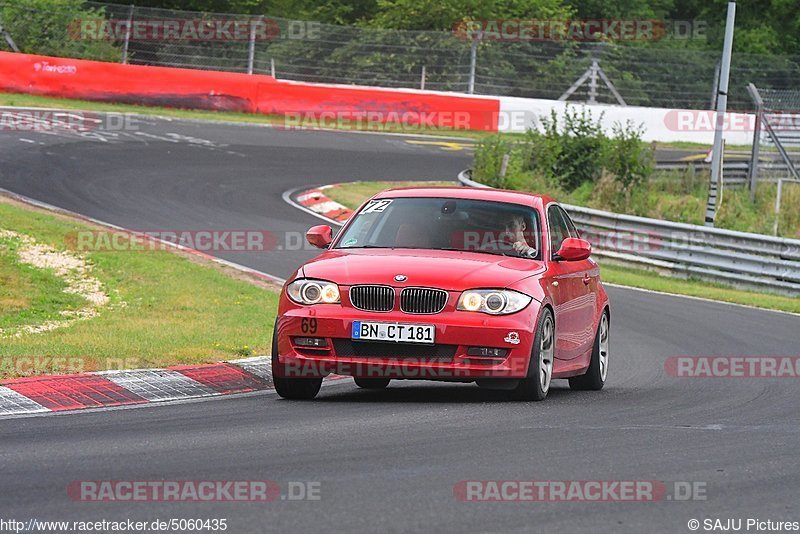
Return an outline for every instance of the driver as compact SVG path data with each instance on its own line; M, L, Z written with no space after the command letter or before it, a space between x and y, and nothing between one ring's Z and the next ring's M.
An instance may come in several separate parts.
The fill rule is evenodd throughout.
M519 215L512 215L505 224L505 231L504 238L507 238L514 250L521 256L531 258L536 257L536 249L528 244L525 234L527 226L523 216Z

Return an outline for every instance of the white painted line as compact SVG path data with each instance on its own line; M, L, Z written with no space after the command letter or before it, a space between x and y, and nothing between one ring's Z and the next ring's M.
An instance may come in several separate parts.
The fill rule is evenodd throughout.
M791 315L800 317L800 314L797 313L758 307L693 296L683 295L628 286L603 282L603 285L617 288L626 289L681 298L698 300L712 303L740 307L755 310ZM294 201L292 197L297 191L304 188L297 188L284 192L282 196L284 201L288 204L294 207L317 217L332 225L341 226L344 224L312 211ZM320 189L318 186L310 189Z
M35 413L49 412L50 410L25 396L11 389L4 386L0 386L0 415L30 414Z
M135 233L132 231L120 226L87 216L43 202L28 197L8 190L0 187L0 193L4 194L14 199L46 210L64 214L75 217L82 220L91 222L97 225L125 232ZM254 274L271 280L282 285L286 280L282 278L220 258L209 255L182 245L159 239L154 239L161 244L181 250L196 253L209 259L215 262L249 274Z
M174 117L140 112L115 112L78 109L70 109L47 107L19 106L0 106L0 109L47 111L71 111L84 113L105 114L121 114L144 119L157 119L169 122L179 122L201 124L218 124L232 126L240 126L277 129L275 130L314 132L319 131L333 133L384 136L391 137L402 137L460 141L477 144L477 139L468 137L392 132L353 130L330 128L299 127L285 128L277 121L272 123L208 119Z
M201 397L219 395L216 391L176 371L159 369L146 370L126 371L115 373L110 373L102 376L121 387L151 402L157 402L196 397Z
M19 142L20 141L32 144L36 144L36 141L24 138L19 138Z
M661 291L647 289L631 286L602 282L604 286L653 294L662 295L680 298L702 301L710 303L740 307L752 310L763 311L796 316L800 317L799 313L785 311L759 307L737 303L729 302L694 296L678 294ZM601 276L602 274L602 265L601 267Z

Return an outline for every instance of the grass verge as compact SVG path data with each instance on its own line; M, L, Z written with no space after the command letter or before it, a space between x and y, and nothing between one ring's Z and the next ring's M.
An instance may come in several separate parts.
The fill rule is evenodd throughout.
M48 107L106 112L135 113L143 115L155 115L185 119L279 125L285 125L284 117L277 115L265 115L245 113L182 109L153 106L123 104L82 100L13 93L0 93L0 105L5 106L34 107ZM466 138L479 140L495 134L487 132L423 128L412 128L390 125L380 130L389 132ZM685 142L657 142L658 149L695 150L699 153L705 152L709 148L708 144ZM362 128L358 128L356 124L343 122L338 129L353 131L366 131ZM725 148L732 149L749 150L749 146L731 146ZM523 139L525 134L506 134L511 138Z
M363 201L384 190L390 188L427 186L455 186L456 182L431 181L423 182L406 182L358 181L339 185L325 190L325 195L332 200L353 209L357 208Z
M123 368L155 367L209 362L268 353L277 302L277 288L271 284L257 281L237 272L186 254L163 250L117 251L79 253L92 266L91 275L100 281L111 301L96 316L59 329L0 339L0 377ZM61 312L87 304L74 295L63 293L63 282L49 270L21 265L7 239L0 246L0 326L33 325L59 316ZM76 232L105 230L64 216L49 213L0 196L0 229L31 237L39 243L61 250L70 250L70 236Z
M600 262L602 266L602 275L604 282L680 295L693 296L726 302L795 313L800 313L800 299L783 296L738 289L718 284L692 279L687 280L669 277L654 272L621 266L614 263ZM406 182L352 182L338 185L325 191L326 196L350 208L355 208L365 199L380 191L394 187L401 187L415 184ZM454 185L448 182L441 182L436 185Z
M14 93L0 93L0 106L33 107L44 107L102 112L132 113L194 120L264 124L292 128L316 127L317 123L301 121L299 126L295 120L286 121L283 116L236 112L173 108L80 100ZM324 123L324 127L334 126L336 130L351 131L366 131L457 137L468 139L478 139L491 135L491 132L468 131L439 128L405 126L401 124L390 124L382 125L378 128L370 128L357 122L343 120L332 125Z

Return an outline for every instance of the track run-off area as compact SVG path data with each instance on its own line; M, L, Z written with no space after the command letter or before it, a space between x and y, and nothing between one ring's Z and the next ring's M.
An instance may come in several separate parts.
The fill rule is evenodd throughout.
M665 361L674 356L798 356L800 316L622 288L611 287L611 353L609 381L602 392L574 392L558 380L544 403L509 402L502 393L480 390L475 385L396 381L385 391L358 390L349 379L330 383L313 402L286 402L270 392L159 406L0 420L0 509L6 518L60 520L226 518L229 532L299 531L439 531L688 532L689 519L800 520L795 494L800 483L800 416L797 378L678 378L665 372ZM139 117L134 130L103 133L0 131L0 188L135 231L192 230L263 230L277 237L275 249L268 252L219 252L222 258L284 279L316 252L293 245L319 219L283 201L284 192L322 184L360 180L451 180L472 162L469 146L453 149L431 138L342 132L286 130L271 127ZM266 502L78 502L66 492L70 482L82 480L273 480L285 489L291 481L318 484L320 498ZM702 499L664 498L655 502L465 502L457 489L466 481L488 480L591 481L662 481L670 491L675 482L703 487Z

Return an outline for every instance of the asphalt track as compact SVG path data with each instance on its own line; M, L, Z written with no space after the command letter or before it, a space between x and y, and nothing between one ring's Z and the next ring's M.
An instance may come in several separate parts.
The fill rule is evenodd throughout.
M401 382L382 392L359 391L348 380L327 385L315 402L288 402L266 393L167 406L0 420L0 518L64 520L206 518L228 518L228 532L297 531L437 531L686 532L689 518L800 520L796 496L800 481L798 379L690 379L666 377L663 361L673 356L797 356L800 320L797 316L610 287L613 308L611 373L606 389L598 393L573 393L558 381L545 403L516 403L472 386ZM217 125L147 119L136 132L123 132L106 141L82 135L0 132L0 187L119 225L137 229L266 229L275 233L300 232L318 220L283 203L281 193L300 186L359 179L451 178L471 160L469 152L408 143L407 138L347 133L285 131L247 126ZM68 499L66 485L75 480L258 480L320 482L320 501L256 503L81 503ZM452 489L461 480L514 480L661 480L705 483L707 500L646 502L460 503ZM223 257L283 277L314 252L284 250L258 254L228 253Z

